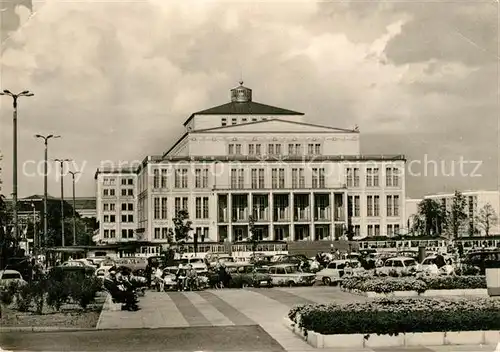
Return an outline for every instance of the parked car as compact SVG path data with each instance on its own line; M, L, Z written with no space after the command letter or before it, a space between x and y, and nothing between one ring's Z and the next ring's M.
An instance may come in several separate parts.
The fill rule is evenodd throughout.
M94 264L91 260L87 259L75 259L74 261L82 262L84 265L92 267L96 269L98 266Z
M112 267L99 267L95 272L96 277L102 280L109 276L109 269Z
M232 264L228 264L226 267L227 272L231 275L233 282L238 282L239 287L272 287L273 283L272 279L269 273L260 271L256 269L254 265L250 263L236 263Z
M189 264L196 270L198 274L208 272L208 267L204 259L200 258L189 258L188 260L188 264Z
M500 262L500 249L485 249L483 250L476 250L468 252L464 259L463 264L468 266L472 266L478 268L480 275L485 275L485 270L486 266L491 267L493 263L494 265Z
M176 272L177 274L178 268L179 267L165 267L163 271L163 277L164 289L165 291L169 290L173 290L177 289ZM159 287L156 288L159 290Z
M23 278L20 272L15 270L1 270L0 273L0 287L4 287L8 286L12 284L24 285L27 283L26 282Z
M344 270L347 264L348 260L334 260L327 264L325 268L321 270L316 273L316 280L322 282L326 285L331 285L331 284L335 285L339 283L344 275Z
M108 258L106 257L90 257L85 259L97 268L101 266L101 263L105 262Z
M74 260L72 261L68 261L59 266L63 268L68 268L67 271L72 268L81 268L87 274L94 274L95 270L94 266L90 266L81 261Z
M13 257L8 259L7 260L7 264L4 269L14 270L20 272L23 278L30 280L30 278L32 274L30 262L30 258L28 257Z
M454 267L453 258L445 256L444 258L446 263L446 265L439 269L436 264L437 255L432 255L425 258L417 267L417 271L429 275L451 275L454 271Z
M377 274L382 276L386 276L391 274L400 275L409 275L412 273L417 271L417 263L415 259L408 257L399 256L397 257L393 257L385 260L383 267L377 269Z
M119 258L115 260L116 267L117 266L122 266L127 267L134 273L143 274L145 271L147 264L147 260L146 258L136 257L129 257L125 258Z
M311 286L314 284L316 276L311 273L305 273L298 270L298 266L293 264L280 264L269 267L269 273L272 279L273 285L286 285L291 287L296 286Z

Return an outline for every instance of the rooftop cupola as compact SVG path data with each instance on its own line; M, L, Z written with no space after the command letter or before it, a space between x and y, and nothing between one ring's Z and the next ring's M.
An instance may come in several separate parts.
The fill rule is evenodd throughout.
M252 90L248 88L243 86L244 81L240 81L238 87L231 89L231 102L241 103L250 102L252 101Z

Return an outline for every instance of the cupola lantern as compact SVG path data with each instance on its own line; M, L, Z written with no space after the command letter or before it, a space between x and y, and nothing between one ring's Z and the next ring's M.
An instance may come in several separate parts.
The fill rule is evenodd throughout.
M244 81L240 81L238 87L231 89L231 102L236 102L240 103L251 102L252 100L252 90L248 88L243 86Z

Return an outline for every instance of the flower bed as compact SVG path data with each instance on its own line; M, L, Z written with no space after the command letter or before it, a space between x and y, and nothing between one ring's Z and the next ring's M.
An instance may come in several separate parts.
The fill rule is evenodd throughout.
M78 275L68 275L61 277L51 273L37 281L33 281L25 284L14 284L0 288L0 324L1 328L10 327L44 327L85 328L96 326L104 301L105 295L98 295L103 285L96 277L82 277Z
M381 298L373 301L340 305L335 304L323 305L304 305L292 308L289 313L288 318L306 332L310 330L323 335L338 334L382 334L396 335L402 333L431 332L436 331L442 332L490 330L500 330L500 301L484 298Z
M351 291L365 292L388 293L399 291L414 291L422 293L428 290L459 290L482 289L486 289L486 280L484 276L442 276L432 277L428 276L419 278L413 277L400 277L402 278L386 277L382 278L378 277L351 277L344 279L341 283L341 288Z

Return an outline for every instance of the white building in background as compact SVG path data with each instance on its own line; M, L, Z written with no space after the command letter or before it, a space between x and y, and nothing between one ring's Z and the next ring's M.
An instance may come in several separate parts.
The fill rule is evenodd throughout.
M478 229L481 235L485 234L484 228L481 228L477 222L476 218L482 208L487 204L491 205L498 219L500 219L500 191L487 191L477 190L475 191L463 191L461 192L466 199L466 211L468 215L468 223ZM424 199L433 199L449 209L453 201L454 193L439 193L437 194L427 195L422 199L406 199L406 216L411 225L413 216L418 213L418 204ZM495 234L500 234L500 223L498 223L490 228L490 235Z
M405 160L403 155L360 155L360 133L357 128L347 129L312 124L304 121L304 114L254 102L251 89L244 87L240 81L240 86L231 90L231 102L192 114L184 124L186 133L162 155L146 157L140 167L128 169L100 169L96 172L97 214L100 225L99 235L101 242L144 241L160 245L166 242L168 231L178 210L188 210L198 242L244 242L248 236L249 216L253 215L258 235L262 241L313 241L330 240L344 235L347 223L349 205L355 236L362 237L396 233L405 226L405 183L404 174Z
M418 206L422 199L413 199L407 198L405 201L406 226L409 232L412 227L413 229L414 222L414 218L418 213Z

